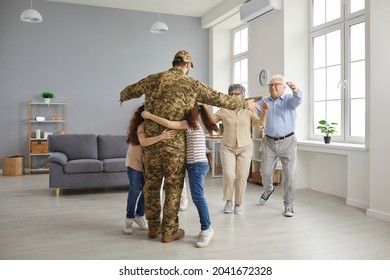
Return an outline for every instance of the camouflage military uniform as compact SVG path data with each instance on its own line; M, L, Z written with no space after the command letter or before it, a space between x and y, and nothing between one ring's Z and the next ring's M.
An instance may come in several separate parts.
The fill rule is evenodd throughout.
M178 130L175 138L157 143L143 148L143 157L145 184L144 188L145 204L145 213L150 231L155 231L159 229L161 208L160 199L160 188L164 176L166 189L161 230L163 236L172 236L177 232L179 224L178 214L185 173L185 130ZM145 94L145 109L155 115L174 121L186 120L187 115L196 102L232 109L247 108L247 103L219 92L194 79L183 73L181 68L174 67L166 71L151 75L134 84L127 86L120 94L120 101L123 102L130 99L138 98ZM166 128L150 120L145 120L145 136L150 137L158 135Z

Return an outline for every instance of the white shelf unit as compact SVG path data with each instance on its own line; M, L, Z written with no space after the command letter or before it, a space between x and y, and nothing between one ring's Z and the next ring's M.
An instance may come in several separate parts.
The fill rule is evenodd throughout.
M212 177L222 177L222 166L220 156L220 149L222 138L223 137L214 137L206 136L206 140L207 146L211 151L211 160L212 158L211 165L211 171Z
M47 160L50 155L47 151L47 139L43 138L45 132L56 134L54 133L66 133L66 102L58 102L50 103L29 101L29 116L28 145L29 161L28 172L29 174L36 173L44 173L49 171L49 168ZM46 147L46 151L42 152L43 151L36 152L36 145L42 145L42 147ZM46 118L44 121L37 121L36 118L38 116ZM37 139L36 129L41 129L41 134ZM59 119L58 115L62 115Z

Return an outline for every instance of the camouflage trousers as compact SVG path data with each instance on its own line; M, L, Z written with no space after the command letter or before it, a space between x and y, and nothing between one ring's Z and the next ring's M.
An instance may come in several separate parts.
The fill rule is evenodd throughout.
M162 236L171 236L175 234L179 227L179 218L178 216L180 204L180 200L184 182L185 172L185 151L181 149L169 147L156 143L158 144L143 148L143 162L145 183L144 187L145 207L145 216L148 221L149 230L156 231L161 227ZM160 198L163 177L165 186L165 200L163 204L163 213L161 222L161 203Z

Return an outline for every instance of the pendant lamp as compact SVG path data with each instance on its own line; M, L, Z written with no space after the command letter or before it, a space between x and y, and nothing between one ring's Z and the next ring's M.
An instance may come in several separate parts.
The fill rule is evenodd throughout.
M151 27L151 28L150 32L155 33L165 33L169 31L169 29L167 25L164 22L160 21L160 13L159 15L159 21L155 22Z
M25 22L32 23L39 23L43 21L42 16L38 11L33 9L32 6L32 0L31 1L31 8L24 11L23 12L20 17L21 20Z

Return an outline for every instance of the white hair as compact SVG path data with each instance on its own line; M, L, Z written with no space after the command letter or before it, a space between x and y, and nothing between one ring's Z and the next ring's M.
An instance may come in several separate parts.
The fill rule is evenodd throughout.
M280 74L275 74L277 75L273 75L270 80L270 81L274 79L277 79L282 81L283 85L287 84L286 83L285 77L284 76Z

